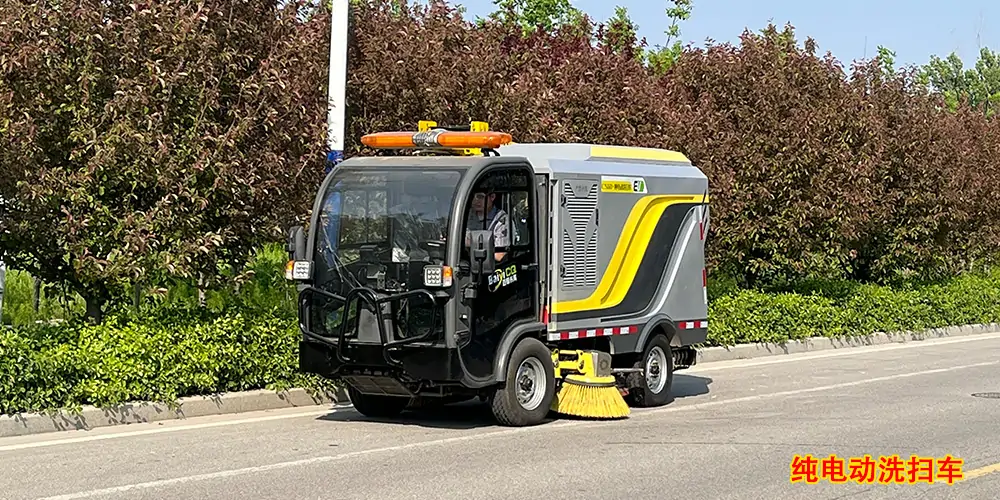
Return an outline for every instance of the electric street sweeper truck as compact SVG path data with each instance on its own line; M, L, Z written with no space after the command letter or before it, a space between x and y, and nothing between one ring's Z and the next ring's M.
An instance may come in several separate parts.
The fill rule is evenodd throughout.
M350 158L331 169L318 191L308 229L298 226L290 231L287 276L299 290L300 370L343 382L355 409L366 416L392 417L412 405L456 402L477 398L487 402L501 425L522 426L541 423L550 411L594 417L623 417L634 407L660 406L669 403L674 372L696 363L695 344L706 341L707 299L704 250L709 218L707 177L682 154L666 150L586 144L512 143L510 134L492 131L481 121L465 127L439 127L433 122L421 122L417 131L372 133L361 139L380 156ZM410 154L393 154L388 150L410 150Z

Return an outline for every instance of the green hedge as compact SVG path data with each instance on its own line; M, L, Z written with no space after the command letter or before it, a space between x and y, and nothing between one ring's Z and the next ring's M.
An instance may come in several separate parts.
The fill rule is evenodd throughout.
M820 284L802 284L790 290L778 292L743 290L733 290L714 298L710 304L709 345L731 345L739 343L780 342L820 336L828 337L860 336L880 332L903 332L958 325L1000 322L1000 272L987 274L968 274L942 283L905 285L898 288L842 282Z
M264 388L280 389L294 386L332 390L331 383L297 373L297 331L294 312L286 308L258 309L251 312L214 311L190 306L172 306L153 310L138 320L113 317L100 326L67 323L0 329L0 409L3 413L77 407L84 404L107 405L140 400L170 402L182 396ZM776 342L818 336L857 336L880 331L897 332L953 325L1000 322L1000 273L979 275L968 275L939 284L909 285L892 288L843 282L827 283L802 283L784 290L751 291L734 289L718 279L711 296L709 346L753 342Z
M280 389L296 386L332 390L332 385L297 373L297 322L286 314L255 314L226 313L213 317L193 311L173 309L139 321L113 318L98 326L74 324L36 325L31 327L0 329L0 412L7 414L23 411L38 411L51 408L77 408L84 403L103 406L132 401L174 402L177 397L264 388Z

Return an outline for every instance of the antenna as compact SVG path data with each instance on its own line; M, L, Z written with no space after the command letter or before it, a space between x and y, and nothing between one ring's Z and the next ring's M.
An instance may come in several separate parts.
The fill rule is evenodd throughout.
M984 22L984 14L982 9L980 9L979 16L979 25L976 31L977 48L981 50L982 49L981 34Z

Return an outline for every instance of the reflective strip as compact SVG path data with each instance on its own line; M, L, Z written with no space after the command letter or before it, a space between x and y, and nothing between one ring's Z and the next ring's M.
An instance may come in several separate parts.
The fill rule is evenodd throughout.
M702 273L703 289L703 295L704 303L708 305L707 286L707 269L703 267Z
M492 219L490 224L487 228L488 231L495 231L496 228L499 221L501 217L502 212L498 212Z
M504 210L498 208L496 215L492 219L489 225L486 230L496 234L496 229L500 224L503 218L508 216ZM495 241L495 245L502 248L507 247L510 243L510 236L508 233L506 236L506 241Z
M705 217L706 209L704 205L699 208L699 224L700 240L705 241Z
M495 231L495 229L500 222L501 218L507 215L506 212L499 208L497 212L493 218L487 230L491 231Z
M700 321L692 321L680 322L678 326L682 329L708 329L708 320L702 320Z
M638 332L638 326L631 326L609 327L605 328L581 330L557 332L550 332L547 339L551 341L568 340L609 336L634 334Z

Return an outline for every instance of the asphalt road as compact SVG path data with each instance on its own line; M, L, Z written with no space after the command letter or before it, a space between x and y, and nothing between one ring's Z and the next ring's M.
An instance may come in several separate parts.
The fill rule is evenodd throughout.
M675 389L679 399L664 408L634 411L628 420L613 422L558 420L531 428L511 429L494 426L484 406L458 406L393 422L368 421L347 407L269 412L0 439L0 498L240 499L533 499L537 498L834 499L1000 499L1000 400L972 397L977 392L1000 392L1000 334L980 336L704 365L678 373ZM791 484L792 456L808 454L821 459L833 453L843 458L870 456L953 456L963 460L964 480L951 485L938 481L933 484Z

